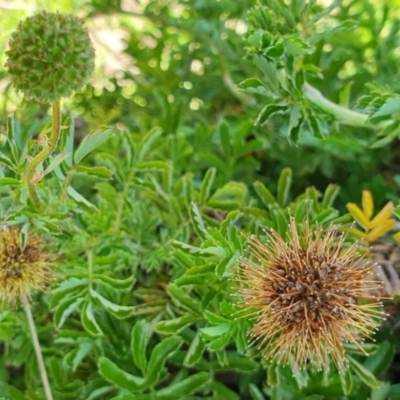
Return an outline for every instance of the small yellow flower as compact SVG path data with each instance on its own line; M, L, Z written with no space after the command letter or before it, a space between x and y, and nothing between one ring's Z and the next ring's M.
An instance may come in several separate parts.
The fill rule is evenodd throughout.
M303 227L297 228L294 219L291 217L289 234L287 242L276 232L266 233L268 241L265 245L255 235L249 238L249 252L254 259L243 259L241 273L238 279L240 283L239 293L243 299L244 314L255 319L256 323L249 333L253 343L257 343L264 357L279 364L290 364L294 370L308 367L319 370L329 368L330 358L340 371L346 370L348 362L345 356L343 342L353 343L365 353L361 345L365 337L370 337L383 316L377 296L366 296L366 291L375 289L380 286L371 278L374 264L366 262L360 263L360 255L356 243L346 248L344 244L345 234L338 235L337 228L331 227L325 231L320 227L311 230L308 220ZM370 298L371 302L359 304L359 298Z
M22 300L30 297L30 290L38 289L43 290L46 286L53 278L54 274L50 268L51 260L49 254L45 252L42 244L38 238L34 236L29 236L25 247L21 249L20 242L20 230L16 228L8 228L0 232L0 296L4 303L8 302L15 306L18 299Z
M370 191L364 190L362 193L362 210L355 203L347 203L346 207L353 218L363 230L363 231L356 229L351 229L351 232L357 236L368 241L369 243L374 241L388 232L395 226L395 219L392 218L393 202L388 202L380 212L373 218L372 217L374 210L373 198Z

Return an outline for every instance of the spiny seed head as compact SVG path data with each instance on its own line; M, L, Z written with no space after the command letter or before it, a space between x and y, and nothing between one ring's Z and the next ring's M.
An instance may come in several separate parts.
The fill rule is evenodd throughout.
M94 51L87 30L82 27L83 22L74 16L43 12L34 15L21 22L9 41L9 50L5 53L8 57L6 64L15 88L23 93L28 97L44 103L59 101L63 97L69 96L73 91L77 91L90 80L94 67Z
M29 297L31 289L39 289L43 290L49 282L53 279L54 275L50 267L50 255L44 251L43 246L39 239L33 236L29 236L25 247L21 249L20 242L20 230L15 228L8 228L10 229L0 231L0 296L4 303L8 302L15 306L17 300Z
M340 372L347 368L347 361L345 357L343 343L348 342L353 343L362 350L363 337L370 337L383 315L380 311L380 304L375 296L369 296L370 302L359 304L359 298L368 298L366 293L379 286L377 282L371 280L373 264L359 263L360 256L355 243L346 249L344 245L345 235L338 236L336 228L330 227L325 231L319 226L312 232L308 220L303 227L298 228L291 217L288 242L275 232L267 233L268 244L263 244L255 235L249 238L249 252L254 260L243 259L239 280L240 285L239 292L243 300L242 304L246 315L251 315L256 319L256 323L249 333L253 343L257 342L265 357L279 364L291 364L294 370L306 367L319 370L329 368L331 358Z

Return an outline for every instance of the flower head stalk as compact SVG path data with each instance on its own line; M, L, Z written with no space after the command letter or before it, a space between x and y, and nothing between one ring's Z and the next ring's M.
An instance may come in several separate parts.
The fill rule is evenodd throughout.
M359 303L359 299L368 297L367 292L380 285L372 279L374 264L359 263L360 257L356 243L345 248L345 234L338 235L336 227L330 227L325 231L319 226L313 231L307 221L303 227L297 228L294 219L290 218L289 240L285 241L277 232L266 233L268 241L266 245L254 236L249 238L249 252L252 257L243 259L241 273L239 280L241 284L239 291L243 299L242 305L249 316L255 319L256 323L249 333L253 343L257 343L264 357L279 364L291 364L294 370L308 367L319 370L329 368L331 359L340 372L346 369L348 364L344 350L344 342L352 343L365 353L362 346L363 338L370 338L383 316L377 297L370 296L369 302Z

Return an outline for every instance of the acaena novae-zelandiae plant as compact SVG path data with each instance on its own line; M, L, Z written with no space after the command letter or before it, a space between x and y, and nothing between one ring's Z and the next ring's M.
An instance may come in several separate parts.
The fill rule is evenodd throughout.
M25 239L25 243L21 244L21 237L24 236L20 229L13 227L7 227L0 231L0 297L2 301L2 308L7 303L14 307L16 306L18 301L21 302L25 310L31 335L47 400L53 399L48 379L32 314L30 304L30 294L31 290L44 290L49 283L54 279L55 275L51 268L53 261L53 255L45 250L45 244L41 238L35 234L31 234Z
M42 151L33 158L26 169L26 179L29 193L36 206L40 206L40 200L35 185L40 178L35 176L36 168L47 158L52 154L56 147L60 135L61 117L60 102L61 98L70 96L73 92L81 89L91 78L94 67L94 50L88 32L83 26L83 21L74 16L43 11L21 22L9 41L9 49L6 53L7 58L6 64L14 87L26 96L42 103L49 103L52 107L52 127L50 136L44 142Z
M36 189L36 184L42 177L35 175L37 167L53 153L58 143L61 127L61 99L81 89L91 78L94 67L94 50L87 31L83 26L83 21L74 16L43 11L21 22L9 41L6 64L14 87L28 98L46 104L52 104L52 123L50 137L45 132L40 134L42 150L31 159L26 169L26 182L31 199L37 208L42 205ZM44 251L39 239L30 236L22 247L20 238L21 234L17 229L10 229L0 233L0 288L3 299L15 304L18 298L24 305L39 366L41 376L47 400L53 399L29 303L29 289L43 289L53 276L49 267L51 256Z
M357 243L345 245L346 234L338 234L338 229L332 226L325 230L320 227L313 229L307 220L303 226L297 227L294 218L290 217L288 238L282 238L276 231L266 232L267 243L263 243L258 237L252 235L249 240L249 258L244 258L238 279L241 285L239 291L243 299L244 314L257 321L249 333L252 342L257 344L268 361L283 365L290 364L293 371L305 368L329 370L330 359L341 373L349 366L345 353L344 343L351 343L365 354L362 344L365 338L370 338L384 316L378 298L368 293L380 287L373 274L374 264L362 258Z

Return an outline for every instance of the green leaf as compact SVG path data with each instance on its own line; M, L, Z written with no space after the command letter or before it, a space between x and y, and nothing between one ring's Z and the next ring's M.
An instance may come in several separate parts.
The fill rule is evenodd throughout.
M57 328L61 328L64 323L71 313L75 311L79 306L83 300L87 290L86 288L75 295L60 301L57 305L54 315L54 323Z
M349 360L350 366L353 371L366 385L372 388L376 388L380 386L381 382L375 377L373 373L353 358L347 354L346 358Z
M136 280L134 276L132 276L129 278L122 280L118 280L102 274L93 274L93 278L95 281L99 281L113 287L113 288L123 290L131 289Z
M178 333L183 329L194 322L199 319L199 316L194 315L190 314L186 314L182 316L177 318L176 318L158 322L155 327L156 331L160 333L167 334L174 334Z
M79 204L88 208L92 210L97 210L97 208L74 189L70 186L68 186L67 191L68 195L73 199Z
M102 305L105 309L116 317L120 319L123 319L128 317L132 314L133 310L133 307L129 306L124 306L118 305L108 300L101 295L96 291L94 290L90 290L90 294L92 298L98 301L100 305Z
M61 153L56 156L57 157L52 158L51 162L50 163L43 173L43 176L47 175L49 173L59 166L62 162L70 156L70 153Z
M232 268L237 262L239 258L239 254L235 254L231 257L227 257L220 261L217 265L215 271L216 276L221 280L222 279L227 276L232 272Z
M81 316L82 323L86 331L90 333L95 336L101 335L102 331L95 318L93 309L93 305L91 301L86 300L83 305L82 307Z
M277 201L275 198L262 182L259 181L255 181L254 184L253 184L257 194L265 207L268 207L269 205L277 203Z
M327 208L332 206L340 190L340 186L333 184L329 184L324 193L322 201L322 208Z
M100 357L99 362L99 370L102 376L108 381L114 384L119 388L126 389L132 391L138 391L145 387L145 380L144 378L132 375L122 370L115 364L109 359L104 357Z
M251 383L249 385L249 392L252 398L252 400L265 400L265 398L262 392L261 391L255 384Z
M113 133L111 129L106 129L102 130L98 130L89 135L84 138L74 154L74 163L79 164L82 160L82 159L96 148L102 144L111 137Z
M233 331L230 331L207 343L207 348L212 351L216 351L225 349L228 345L232 336Z
M157 383L161 374L163 366L169 356L170 357L181 345L182 339L176 336L172 336L163 340L158 344L155 347L151 354L149 362L146 371L146 385L151 386Z
M391 98L387 99L385 103L371 116L371 119L396 113L400 112L400 97L395 97L397 98Z
M373 400L387 400L391 389L391 385L390 382L382 382L381 386L377 388L373 388L371 391L371 395L370 399Z
M204 339L211 340L215 339L227 333L232 330L232 325L227 323L215 326L202 328L199 330L200 334Z
M341 384L342 388L344 394L347 395L351 394L351 392L353 388L353 378L350 369L348 369L343 372L339 374Z
M167 171L171 169L171 165L167 162L161 161L143 161L138 163L135 166L135 168L141 171Z
M70 278L65 281L56 289L52 290L51 294L52 296L50 302L50 309L54 309L58 305L61 300L65 299L66 296L76 291L77 290L81 290L81 288L87 285L87 279Z
M19 186L21 183L21 181L17 179L13 178L8 178L8 177L6 178L0 178L0 186L12 185L13 186Z
M292 170L289 168L284 168L281 173L278 182L277 197L278 203L283 207L287 206L286 205L288 200L288 196L292 181Z
M214 381L211 386L214 394L213 399L218 400L240 400L240 399L239 395L221 383L220 382Z
M211 190L216 174L216 169L212 167L207 170L207 171L202 182L200 189L199 199L199 203L200 205L204 205L209 198L210 196Z
M288 107L286 103L282 102L282 103L273 104L269 104L264 107L260 112L257 118L255 123L257 126L261 126L265 124L271 116L275 115L276 114L281 114L287 111Z
M202 312L200 307L199 300L195 301L192 297L185 293L186 292L174 284L170 284L167 289L168 292L175 301L182 307L192 312L196 315L202 315Z
M201 358L205 349L205 345L199 333L196 333L195 337L193 338L189 348L187 351L183 364L188 367L195 365Z
M104 166L88 167L81 165L79 165L75 170L76 172L93 176L99 178L107 180L111 178L113 173L112 171L105 167Z
M194 229L197 235L204 240L206 237L206 228L199 209L196 203L192 202L190 209L189 207L189 212Z
M223 370L238 370L244 372L250 372L255 370L260 367L257 361L248 358L232 356L233 357L228 357L226 361L227 361L226 365L222 366L223 367L219 366L218 361L212 362L213 367L216 368Z
M369 355L364 364L364 367L371 371L374 374L380 376L389 368L392 363L393 358L396 352L395 346L388 341L384 341L382 344L381 342L377 351Z
M208 372L200 372L178 382L168 386L156 392L156 400L184 400L186 397L202 387L210 380L210 376Z
M278 380L278 376L277 365L274 363L273 363L269 365L267 369L267 383L272 387L273 387L277 386L279 382Z
M148 338L148 334L149 326L144 319L137 321L133 327L131 334L131 350L133 361L140 370L144 373L147 365L146 350L146 346Z

